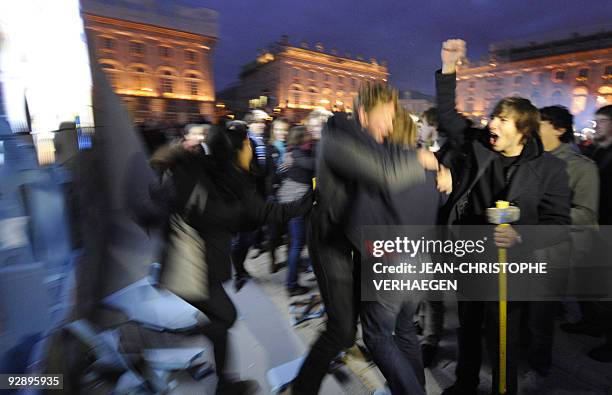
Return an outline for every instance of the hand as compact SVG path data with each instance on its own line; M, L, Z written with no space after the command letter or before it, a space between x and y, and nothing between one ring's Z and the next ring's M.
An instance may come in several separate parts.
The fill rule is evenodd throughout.
M417 157L422 167L426 170L437 171L439 167L437 159L434 154L430 151L426 149L417 149Z
M521 242L521 238L517 231L511 226L504 226L498 225L494 231L494 239L496 247L505 248L510 248L517 244Z
M441 164L436 177L438 191L446 194L450 194L453 188L452 181L452 175L449 169L442 165Z
M456 67L466 56L466 44L464 40L458 39L451 39L445 41L442 45L441 53L442 67L442 74L452 74L456 72Z

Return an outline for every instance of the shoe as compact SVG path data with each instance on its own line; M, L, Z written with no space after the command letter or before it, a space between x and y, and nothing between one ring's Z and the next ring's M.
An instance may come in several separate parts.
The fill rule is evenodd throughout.
M477 388L469 389L467 389L455 383L450 387L446 388L441 394L442 395L478 395L478 391Z
M257 381L253 380L241 380L239 381L230 381L222 382L218 384L217 389L215 393L217 395L251 395L255 394L259 391L260 387Z
M242 274L244 275L239 275L235 277L234 282L234 287L236 292L239 292L244 286L252 277L251 276L247 274Z
M424 344L421 346L423 365L426 368L431 366L434 359L436 355L438 350L438 346L436 346L428 344Z
M296 286L288 289L289 296L292 297L296 296L303 295L309 292L311 290L307 287L304 287L300 285L298 285Z
M597 347L593 349L588 352L588 356L592 359L599 362L604 363L612 363L612 344L604 344L603 346Z
M603 333L602 329L597 326L583 322L582 321L577 323L565 323L560 325L560 329L566 333L575 334L579 334L591 336L596 337L600 337Z

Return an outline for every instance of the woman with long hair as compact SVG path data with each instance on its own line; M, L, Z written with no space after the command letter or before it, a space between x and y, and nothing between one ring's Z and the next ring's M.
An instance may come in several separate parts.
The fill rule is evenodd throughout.
M205 314L210 321L200 329L213 343L216 368L219 379L216 394L250 394L256 392L257 384L252 381L234 381L226 370L228 331L236 319L236 309L221 284L231 278L230 244L232 234L241 231L248 231L269 222L285 222L293 217L306 215L312 205L312 193L307 193L299 200L285 204L266 202L257 192L255 182L250 174L249 169L253 154L245 123L232 121L225 128L217 127L212 129L207 140L211 152L210 156L178 155L171 165L173 187L169 206L170 218L162 261L160 284L180 296ZM182 227L172 226L175 218L182 218ZM194 273L186 279L185 273ZM177 251L190 251L181 255Z

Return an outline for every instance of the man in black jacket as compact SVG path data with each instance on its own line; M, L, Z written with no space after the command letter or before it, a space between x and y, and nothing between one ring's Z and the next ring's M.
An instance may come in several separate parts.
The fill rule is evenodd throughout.
M601 184L600 195L600 211L599 224L605 226L612 225L612 184L610 181L612 178L612 105L607 105L597 110L595 115L596 119L597 146L592 155L592 159L596 162L599 172ZM608 302L598 302L596 305L606 340L603 345L593 349L588 353L590 357L600 362L608 363L612 363L612 303Z
M538 110L528 100L521 98L504 98L494 107L488 129L483 130L471 128L469 122L455 110L456 64L466 55L465 42L461 40L448 40L443 45L441 56L443 67L436 75L437 103L440 127L444 129L456 150L445 157L445 163L451 170L455 184L451 195L443 211L448 224L477 225L487 225L486 209L494 206L496 200L505 200L521 209L518 225L569 225L571 196L565 165L562 161L545 152L537 134L540 118ZM481 361L481 337L483 321L485 326L485 335L493 372L493 393L497 393L499 386L499 315L497 302L459 302L459 315L460 327L458 331L459 353L456 371L457 381L453 386L445 390L444 394L477 394ZM530 251L557 243L565 237L561 233L544 232L538 237L520 237L516 226L496 227L493 237L496 247L511 248L520 245L521 250ZM516 358L520 305L511 301L508 305L507 350L507 394L517 393Z
M413 184L423 182L425 178L424 167L437 169L437 162L431 153L418 153L402 150L382 150L378 148L391 129L395 109L396 93L386 85L374 84L363 87L357 100L357 117L339 113L330 118L322 135L317 156L316 174L317 178L317 203L310 219L307 231L310 255L328 317L326 328L313 345L290 389L293 394L316 394L332 360L344 349L351 347L355 340L360 300L360 258L357 246L359 242L359 224L355 222L355 194L359 187L385 193L396 191Z

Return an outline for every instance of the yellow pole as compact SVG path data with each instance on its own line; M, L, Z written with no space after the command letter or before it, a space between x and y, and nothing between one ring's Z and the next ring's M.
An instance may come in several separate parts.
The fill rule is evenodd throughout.
M507 273L501 272L499 276L499 393L503 395L507 392L506 378L507 350ZM499 263L507 262L507 252L505 248L499 248ZM503 201L496 201L496 208L500 209L509 208L509 202ZM510 225L506 223L507 224L499 224L500 227L506 227Z

